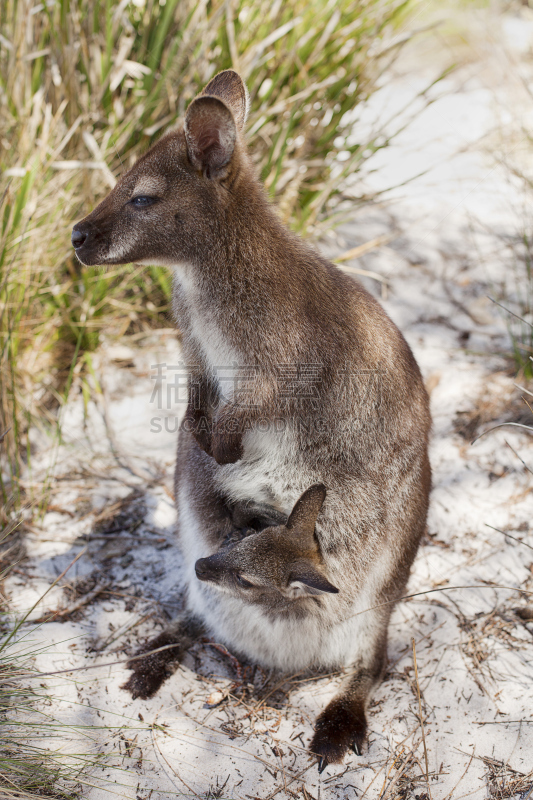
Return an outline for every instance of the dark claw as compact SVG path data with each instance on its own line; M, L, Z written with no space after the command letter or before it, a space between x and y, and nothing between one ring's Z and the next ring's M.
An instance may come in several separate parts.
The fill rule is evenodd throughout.
M324 770L328 764L328 760L326 756L321 756L319 761L318 764L318 771L320 775Z
M356 756L360 756L362 755L361 748L358 742L354 741L351 746L351 747L353 751Z

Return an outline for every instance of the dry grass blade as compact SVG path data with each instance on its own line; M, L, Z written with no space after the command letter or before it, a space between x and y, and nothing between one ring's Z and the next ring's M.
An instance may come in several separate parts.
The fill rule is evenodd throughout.
M337 263L359 258L364 255L381 246L390 242L394 238L392 234L385 234L348 250L339 255L334 261Z
M431 789L429 779L429 771L427 751L425 735L423 713L422 708L421 695L418 676L416 653L415 639L412 637L413 660L417 693L419 712L419 717L421 729L424 754L425 768L426 772L425 773L427 787L429 796L431 800Z
M513 536L506 531L500 529L485 523L486 527L488 527L500 533L516 542L525 546L532 550L533 550L533 546L526 542Z

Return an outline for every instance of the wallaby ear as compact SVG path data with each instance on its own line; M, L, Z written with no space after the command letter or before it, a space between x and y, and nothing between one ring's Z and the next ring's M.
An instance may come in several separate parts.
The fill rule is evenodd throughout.
M322 573L312 565L307 563L303 563L300 565L296 565L291 572L289 578L289 587L293 589L300 589L303 593L314 595L326 593L338 593L339 589L332 585Z
M248 115L249 105L249 96L247 88L240 76L233 70L229 69L218 73L206 86L202 91L201 96L214 96L222 99L231 111L234 117L237 127L242 130L246 121Z
M228 107L218 98L210 96L200 96L191 102L187 110L184 127L188 153L193 165L201 169L208 178L215 178L231 159L234 150L236 138L236 125L232 114Z
M293 530L297 529L301 535L313 537L316 521L326 497L326 487L322 484L314 484L304 492L296 503L290 515L286 525L287 530Z

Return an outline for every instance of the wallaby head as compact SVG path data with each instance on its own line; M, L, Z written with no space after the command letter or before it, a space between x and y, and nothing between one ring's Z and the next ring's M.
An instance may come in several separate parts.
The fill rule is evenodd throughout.
M74 226L72 240L78 258L85 265L125 264L133 261L167 265L188 262L197 263L202 256L202 243L208 246L224 216L224 212L240 182L248 172L254 176L241 136L248 110L248 92L239 75L230 69L214 77L199 96L190 103L182 125L162 138L123 176L108 196L84 219Z
M222 590L249 601L268 605L270 598L282 597L293 600L314 595L339 592L324 575L320 549L315 530L315 525L326 495L326 488L321 484L316 484L307 489L296 503L285 525L270 527L260 532L250 534L237 543L206 558L199 559L194 567L199 580L209 582Z

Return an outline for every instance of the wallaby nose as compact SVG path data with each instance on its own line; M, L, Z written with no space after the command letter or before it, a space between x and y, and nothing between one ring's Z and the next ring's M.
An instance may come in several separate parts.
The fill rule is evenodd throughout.
M75 249L79 249L85 242L87 238L87 234L81 231L74 228L71 235L71 242Z
M196 575L199 580L206 580L209 575L209 569L207 565L207 559L203 558L205 559L200 559L196 561L195 565L195 569Z

